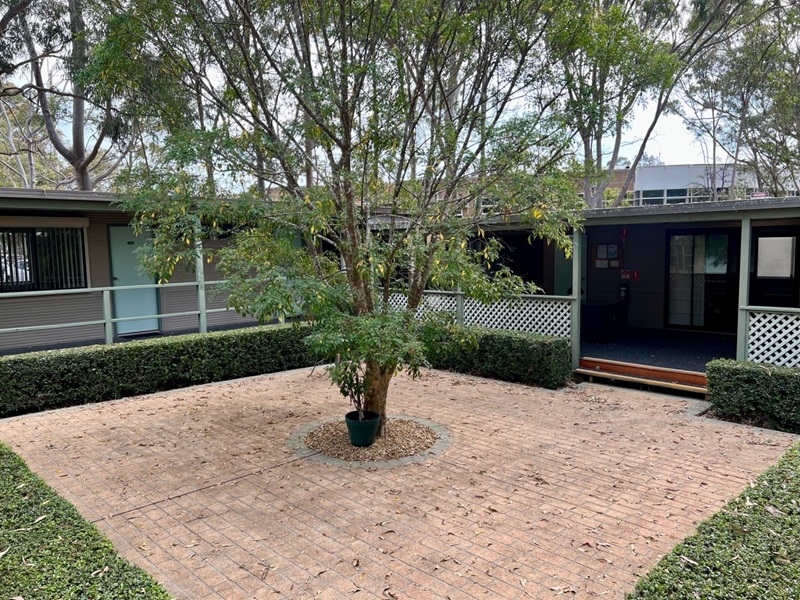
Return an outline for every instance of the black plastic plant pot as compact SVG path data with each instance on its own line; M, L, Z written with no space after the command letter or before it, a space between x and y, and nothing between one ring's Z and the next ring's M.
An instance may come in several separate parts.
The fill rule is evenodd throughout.
M345 415L345 419L348 429L350 439L352 446L367 447L374 443L376 434L380 423L380 414L372 411L363 411L364 420L360 422L358 411L351 411Z

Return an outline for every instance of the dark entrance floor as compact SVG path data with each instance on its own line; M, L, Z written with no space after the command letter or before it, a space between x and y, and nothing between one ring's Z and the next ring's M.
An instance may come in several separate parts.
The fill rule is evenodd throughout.
M736 339L735 335L680 330L648 329L629 328L617 333L615 339L600 343L581 342L581 356L679 369L704 372L706 363L716 358L736 358Z

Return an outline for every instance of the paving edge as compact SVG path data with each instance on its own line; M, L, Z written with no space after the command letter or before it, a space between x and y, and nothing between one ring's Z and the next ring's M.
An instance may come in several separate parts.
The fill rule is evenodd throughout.
M441 455L449 449L452 444L452 435L449 429L443 425L429 420L417 417L400 415L388 415L388 419L402 419L416 422L433 430L437 437L435 443L429 448L415 455L397 459L381 461L348 461L327 456L311 449L305 444L304 439L311 431L325 424L341 420L341 418L332 418L303 425L291 433L287 440L287 446L300 458L333 466L351 468L392 468L422 462L434 457Z
M734 428L738 428L744 431L759 432L764 434L788 437L796 439L800 439L800 434L798 434L729 421L703 416L714 406L711 402L703 400L690 398L676 394L667 393L654 390L648 390L643 392L669 399L673 399L679 402L685 402L686 406L682 409L675 410L674 414L687 419L711 422L717 425ZM614 387L601 383L580 382L574 387L580 389L595 386Z

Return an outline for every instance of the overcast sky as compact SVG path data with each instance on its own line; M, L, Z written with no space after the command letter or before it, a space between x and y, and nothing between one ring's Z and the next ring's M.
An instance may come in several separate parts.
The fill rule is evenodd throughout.
M704 157L702 147L686 129L681 118L674 115L663 115L659 120L658 124L648 143L646 151L650 155L659 156L665 165L684 164L702 164L707 162ZM644 136L650 124L650 117L644 110L637 110L637 114L633 120L631 129L627 132L626 141L634 142L620 151L620 155L633 159L638 149L638 143Z

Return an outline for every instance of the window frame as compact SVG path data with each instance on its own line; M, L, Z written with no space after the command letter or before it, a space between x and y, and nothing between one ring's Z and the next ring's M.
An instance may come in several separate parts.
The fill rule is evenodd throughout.
M89 248L88 240L89 236L89 219L72 217L44 217L0 216L0 231L19 230L30 235L31 251L28 259L32 261L33 279L30 286L22 283L23 289L0 290L0 297L8 294L20 292L31 292L88 291L92 288ZM58 287L43 289L39 273L40 261L36 240L38 231L45 229L80 230L79 256L82 269L82 285L78 287ZM72 250L78 249L77 244Z

